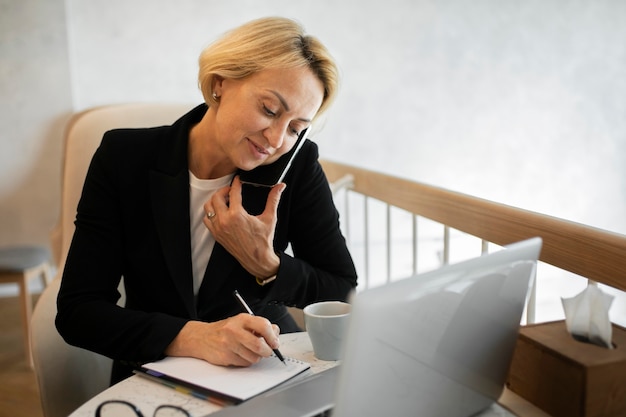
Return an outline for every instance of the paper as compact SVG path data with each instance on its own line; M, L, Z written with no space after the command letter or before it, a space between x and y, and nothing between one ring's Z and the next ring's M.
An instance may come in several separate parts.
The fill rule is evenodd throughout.
M143 365L140 373L151 377L176 388L180 385L191 390L190 394L199 395L205 395L208 400L216 400L222 402L240 403L272 388L302 373L310 368L310 364L291 358L285 358L285 365L276 356L261 359L258 363L247 367L229 367L214 365L200 359L185 357L167 357L162 360Z
M608 348L612 348L612 325L609 318L609 309L614 297L601 291L595 284L589 284L586 289L574 297L570 298L562 298L562 302L564 310L567 330L575 339Z

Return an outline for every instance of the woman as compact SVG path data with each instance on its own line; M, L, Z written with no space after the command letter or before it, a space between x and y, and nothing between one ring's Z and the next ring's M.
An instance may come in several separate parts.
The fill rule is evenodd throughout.
M284 305L304 306L317 300L344 299L356 285L356 272L341 232L327 181L319 164L316 144L306 141L283 182L270 189L243 185L236 172L272 163L292 148L299 133L327 109L337 90L337 68L326 50L316 39L305 35L295 22L281 18L264 18L241 26L208 47L200 57L199 85L206 101L170 126L147 129L123 129L107 132L90 165L77 213L76 229L66 263L58 300L57 329L67 342L114 358L112 383L131 374L133 363L157 360L165 355L197 357L219 365L249 366L279 347L278 333L299 330ZM237 289L257 315L243 314L232 293ZM123 276L127 303L122 307L116 305L120 296L117 287ZM290 243L294 256L284 253Z

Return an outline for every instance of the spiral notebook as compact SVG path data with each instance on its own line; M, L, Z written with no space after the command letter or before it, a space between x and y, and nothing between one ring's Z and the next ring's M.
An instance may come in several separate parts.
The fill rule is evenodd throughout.
M144 364L136 373L176 389L207 400L221 404L238 404L273 388L301 374L310 369L310 364L296 359L285 357L285 364L273 355L247 367L227 367L214 365L200 359L185 357L167 357L158 361Z

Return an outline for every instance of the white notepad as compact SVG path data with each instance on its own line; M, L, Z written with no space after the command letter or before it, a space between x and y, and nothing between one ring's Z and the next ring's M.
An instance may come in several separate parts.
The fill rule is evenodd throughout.
M310 369L310 364L291 358L286 358L283 364L277 357L272 356L248 367L227 367L214 365L200 359L185 357L167 357L162 360L145 364L137 373L177 389L185 389L192 395L198 396L214 402L237 404L264 392Z

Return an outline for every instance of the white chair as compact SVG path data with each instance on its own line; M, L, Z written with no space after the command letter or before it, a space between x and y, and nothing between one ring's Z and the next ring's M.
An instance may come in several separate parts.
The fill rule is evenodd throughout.
M77 114L69 121L65 134L64 155L62 174L62 190L60 219L52 237L52 248L58 271L56 276L43 292L33 312L31 323L31 346L35 372L39 387L43 411L46 417L65 417L89 399L108 387L112 360L86 350L67 345L56 331L54 322L56 314L56 301L66 256L73 234L76 209L87 170L92 156L99 144L105 131L121 127L147 127L170 124L193 107L192 105L174 104L122 104L90 109Z

